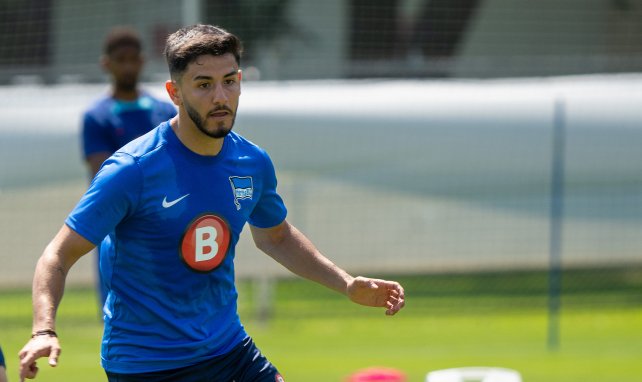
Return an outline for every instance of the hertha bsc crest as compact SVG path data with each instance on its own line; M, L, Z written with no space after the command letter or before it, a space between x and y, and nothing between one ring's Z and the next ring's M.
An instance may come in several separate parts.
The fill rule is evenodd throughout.
M246 176L242 177L238 176L231 176L229 177L233 192L234 198L234 203L238 211L241 207L239 200L246 199L252 199L253 193L253 181L251 176Z

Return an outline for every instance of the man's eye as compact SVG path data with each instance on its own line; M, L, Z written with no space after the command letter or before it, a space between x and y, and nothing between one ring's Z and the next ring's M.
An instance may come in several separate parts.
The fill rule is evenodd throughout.
M208 83L202 83L197 86L200 88L201 88L205 89L210 87L210 84Z

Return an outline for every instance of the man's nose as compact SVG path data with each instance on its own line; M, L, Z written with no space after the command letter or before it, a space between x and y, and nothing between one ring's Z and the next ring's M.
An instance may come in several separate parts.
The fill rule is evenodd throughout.
M226 103L228 99L227 93L226 92L223 86L223 84L216 84L214 88L213 97L213 103L217 104L220 103Z

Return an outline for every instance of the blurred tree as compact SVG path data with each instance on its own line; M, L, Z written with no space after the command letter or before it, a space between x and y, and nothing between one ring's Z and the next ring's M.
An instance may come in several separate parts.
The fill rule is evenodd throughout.
M291 6L291 0L243 0L237 1L219 0L205 2L204 14L206 22L226 29L240 37L244 46L244 61L251 62L255 57L257 45L274 42L285 36L306 40L308 36L305 30L292 22L288 15L288 11Z

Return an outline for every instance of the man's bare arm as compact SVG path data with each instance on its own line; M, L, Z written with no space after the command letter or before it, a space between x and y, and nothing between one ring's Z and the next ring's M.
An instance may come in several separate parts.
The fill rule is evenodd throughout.
M74 263L82 256L94 248L93 244L65 225L64 225L45 249L38 262L34 276L32 293L33 305L33 333L41 333L41 335L35 335L19 353L20 361L20 378L22 382L26 378L34 378L37 373L36 360L41 357L49 357L49 363L52 367L57 365L57 359L61 351L55 332L55 316L64 292L64 287L67 274Z
M304 234L286 221L272 228L258 228L250 225L256 246L295 274L321 284L347 296L353 301L362 305L386 308L386 314L393 315L399 311L405 304L404 290L397 282L363 277L354 277L337 266L323 255Z

